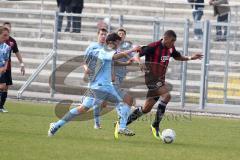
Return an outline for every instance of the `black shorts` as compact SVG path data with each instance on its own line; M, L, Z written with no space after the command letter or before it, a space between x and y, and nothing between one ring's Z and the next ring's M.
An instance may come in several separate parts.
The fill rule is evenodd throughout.
M160 78L158 77L152 76L152 74L145 74L145 83L149 90L155 90L161 87L165 84L165 77Z
M151 97L154 98L155 101L158 101L160 96L155 96L153 97L153 95L157 95L155 94L157 90L158 92L158 89L165 85L165 78L160 78L152 76L152 74L145 74L145 83L148 89L148 91L146 97L146 98L150 98Z
M0 79L0 83L6 83L6 85L12 85L13 84L12 81L11 70L7 70L5 73L1 74Z

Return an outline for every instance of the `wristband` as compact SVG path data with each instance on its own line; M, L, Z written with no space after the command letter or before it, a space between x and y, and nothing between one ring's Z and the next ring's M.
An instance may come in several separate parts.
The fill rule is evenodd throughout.
M24 63L21 63L20 66L23 67L24 67Z

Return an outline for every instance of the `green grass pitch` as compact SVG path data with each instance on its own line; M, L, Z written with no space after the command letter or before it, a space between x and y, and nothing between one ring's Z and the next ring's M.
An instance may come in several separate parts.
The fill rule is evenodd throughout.
M117 117L114 111L107 114L102 117L102 122L103 130L93 130L93 121L72 122L60 129L56 136L48 139L47 132L50 122L56 121L57 119L54 113L54 105L33 103L29 103L18 101L12 101L7 103L9 113L5 114L0 113L0 160L82 160L157 160L228 160L240 160L240 120L235 119L217 118L192 116L188 115L183 116L179 116L169 114L164 120L162 124L162 128L171 128L175 130L177 135L176 140L173 144L165 144L153 138L150 132L150 115L144 117L129 127L137 133L135 137L121 137L117 142L113 137L113 123Z

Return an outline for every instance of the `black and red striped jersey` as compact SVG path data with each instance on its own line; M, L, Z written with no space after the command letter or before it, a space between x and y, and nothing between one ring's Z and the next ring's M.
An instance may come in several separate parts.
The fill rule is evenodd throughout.
M161 40L151 43L149 45L142 47L142 49L140 53L140 56L145 56L145 64L147 68L148 72L148 75L152 75L153 77L157 77L163 79L165 79L165 76L169 62L169 60L171 57L175 58L181 56L181 54L174 48L176 47L170 48L168 48L164 46L161 38Z

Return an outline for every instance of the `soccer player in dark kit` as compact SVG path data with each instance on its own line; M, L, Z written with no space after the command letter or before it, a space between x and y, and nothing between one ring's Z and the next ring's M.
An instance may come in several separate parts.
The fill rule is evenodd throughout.
M171 98L168 87L165 82L165 76L169 62L169 60L172 56L176 60L181 61L185 61L201 59L203 55L201 54L195 54L189 57L181 55L175 48L174 44L177 38L176 34L173 30L169 30L164 33L163 39L149 44L148 46L143 46L139 55L140 57L145 55L145 65L141 65L141 69L145 71L145 83L148 89L145 103L143 107L139 107L132 112L128 119L127 125L130 124L138 118L147 113L150 112L154 105L159 101L156 114L155 119L151 126L151 128L153 135L156 139L160 139L161 134L159 128L160 123L165 112L166 107Z
M6 85L6 89L1 91L1 95L0 108L4 109L5 112L8 112L4 106L5 103L7 98L8 92L8 86L13 84L12 82L11 65L11 53L14 52L20 64L21 70L21 74L23 75L25 74L25 70L24 65L21 54L19 52L18 46L16 40L10 36L9 37L7 41L6 39L6 43L11 49L9 56L9 59L7 69L5 73ZM4 21L3 26L9 30L9 33L11 33L11 23L9 22L5 22Z

